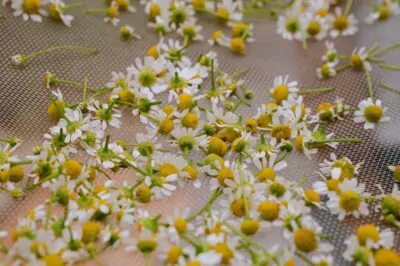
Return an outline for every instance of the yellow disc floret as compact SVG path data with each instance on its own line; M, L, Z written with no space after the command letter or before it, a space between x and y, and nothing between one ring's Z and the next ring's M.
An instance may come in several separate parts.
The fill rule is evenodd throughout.
M71 159L64 162L63 167L67 176L68 176L72 179L74 179L78 178L82 171L82 167L80 163L78 161Z
M383 248L381 249L380 249L376 252L374 257L376 266L396 266L400 265L400 255L395 252L395 251L389 249Z
M300 228L294 235L294 241L297 249L303 252L308 253L313 251L317 249L318 247L318 241L315 233L311 230L307 228Z
M246 235L253 235L257 233L259 229L260 224L259 223L257 220L246 220L241 223L240 228L241 232Z
M339 206L344 210L347 212L352 212L358 210L359 207L361 203L361 197L355 192L351 190L346 190L340 194L339 201Z
M367 240L372 240L370 241L376 242L380 240L380 235L378 230L375 225L369 224L365 224L367 225L362 225L358 227L356 234L359 244L364 246L366 244Z
M367 106L364 111L364 115L367 121L372 123L376 123L380 121L383 115L383 110L380 106L376 105L369 105L371 106Z
M258 209L257 209L259 213L261 218L267 221L272 221L278 218L279 217L280 209L280 205L272 201L264 201L259 204Z

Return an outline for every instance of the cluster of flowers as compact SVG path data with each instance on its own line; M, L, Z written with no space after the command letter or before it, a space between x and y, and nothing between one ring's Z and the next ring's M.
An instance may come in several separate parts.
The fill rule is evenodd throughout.
M73 8L78 7L83 5L83 3L78 3L66 4L61 0L3 0L2 2L3 6L9 5L13 11L14 16L20 16L26 21L30 19L35 22L42 22L43 18L47 16L56 21L60 21L70 28L71 23L74 18L71 14L67 14L66 12Z
M288 179L280 171L288 166L284 158L293 150L310 158L320 149L335 148L340 142L359 142L363 140L351 138L335 138L320 125L345 118L354 111L354 122L364 122L366 128L372 128L381 121L387 120L380 102L369 99L361 101L359 108L350 108L339 98L333 104L321 102L315 114L303 103L302 94L327 91L319 89L309 90L299 89L297 81L289 81L289 76L277 76L270 90L270 99L259 107L253 117L245 119L234 111L241 104L247 104L253 93L245 87L241 72L230 74L219 69L217 55L211 51L194 62L185 55L187 46L178 41L161 39L159 43L149 48L146 58L137 58L126 71L113 73L112 79L104 88L96 90L90 87L85 79L84 84L59 78L53 73L47 72L44 79L46 87L52 88L64 83L83 88L83 100L77 103L68 102L59 90L53 90L47 115L56 123L44 136L45 140L32 154L21 159L13 154L19 140L13 139L0 139L5 144L0 153L0 189L17 198L41 186L51 191L50 198L19 219L11 235L14 242L8 247L0 241L0 252L4 252L5 262L13 264L62 265L93 259L98 261L98 254L110 248L121 246L128 252L141 252L149 263L154 253L160 261L169 265L260 265L264 264L293 265L295 256L311 265L333 265L332 246L324 240L323 229L310 214L312 208L327 209L341 220L348 216L360 217L369 213L368 207L369 201L379 201L384 221L394 226L400 226L400 196L396 186L391 194L371 196L356 178L360 164L355 165L347 158L338 159L333 155L321 165L322 181L317 182L307 189L299 182ZM393 249L393 233L389 229L381 231L371 225L365 225L357 230L357 237L349 239L345 258L358 263L381 265L399 265L400 256ZM197 188L206 185L213 191L208 202L198 211L182 210L164 218L159 215L151 215L144 209L149 202L170 197L179 187L191 185ZM110 128L120 128L122 115L133 115L145 126L144 132L137 134L131 143L110 136ZM110 178L110 172L117 173L130 168L132 179L120 186L111 180L101 181L100 175ZM271 235L277 232L282 235L282 243L262 242L257 236ZM398 167L388 167L398 176ZM24 181L27 185L22 189L18 184ZM27 175L24 165L30 165Z
M358 20L350 12L353 1L347 1L344 11L337 5L339 1L321 0L310 1L304 0L296 0L284 10L284 14L278 16L277 27L277 33L285 39L303 41L305 48L307 39L321 40L325 39L329 36L335 38L342 36L354 35L358 30ZM400 10L398 1L387 0L383 0L378 4L374 4L372 0L370 3L374 11L366 18L366 22L370 24L377 20L386 20L392 15L398 15ZM257 2L265 2L261 0Z

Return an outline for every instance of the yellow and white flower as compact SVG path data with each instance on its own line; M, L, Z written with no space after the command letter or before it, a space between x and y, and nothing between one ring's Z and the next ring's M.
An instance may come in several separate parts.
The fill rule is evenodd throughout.
M361 101L358 106L358 110L354 112L354 117L353 119L355 123L364 123L364 129L373 129L378 123L383 122L389 121L391 119L385 115L386 110L387 112L387 108L382 107L382 103L381 100L374 100L370 98Z

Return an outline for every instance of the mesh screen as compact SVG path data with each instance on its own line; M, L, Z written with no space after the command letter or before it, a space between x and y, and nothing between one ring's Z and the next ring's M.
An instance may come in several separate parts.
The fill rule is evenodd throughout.
M138 13L121 15L121 24L128 24L134 26L143 39L123 42L119 39L119 28L103 22L103 15L86 15L83 9L74 10L75 19L71 28L46 20L42 23L24 22L19 18L14 18L10 10L2 8L1 14L6 17L0 21L0 92L0 137L16 137L23 140L23 144L17 151L21 154L27 154L36 145L42 143L43 135L52 124L46 114L49 91L43 87L43 75L47 69L63 79L82 80L86 75L93 86L102 86L109 80L112 71L123 71L137 56L143 56L147 48L158 41L156 34L146 27L146 19L137 1ZM322 42L310 42L308 51L303 50L300 43L285 41L275 34L275 22L264 19L254 19L256 42L248 46L248 50L246 56L237 56L223 48L214 48L219 54L221 68L231 73L249 66L251 70L245 77L247 86L255 92L254 107L264 102L268 96L267 86L277 74L290 74L291 79L299 81L302 87L332 86L335 90L329 93L306 96L306 104L315 109L318 103L325 101L332 101L338 96L345 98L347 104L354 106L367 96L367 84L363 74L349 70L328 81L317 81L315 70L319 65L324 46ZM383 166L390 164L397 164L400 160L400 117L399 95L378 89L377 94L388 108L388 114L391 119L390 123L382 123L376 130L365 131L362 126L349 121L341 121L330 126L337 136L359 137L365 140L361 145L340 145L336 152L337 156L347 156L354 162L364 162L360 174L359 181L366 183L368 192L379 193L375 184L381 184L386 192L391 191L394 184L391 174ZM328 211L314 211L314 215L325 229L323 233L333 235L329 240L335 247L334 255L337 265L347 265L342 257L345 247L342 241L360 225L364 223L374 223L384 227L380 222L379 214L372 212L368 217L359 220L347 219L341 223L330 215ZM394 18L388 22L370 26L361 23L360 33L352 37L341 38L335 42L338 52L349 54L356 45L370 46L378 40L383 46L396 40L397 26L400 26L400 19ZM44 190L37 190L20 200L12 199L0 192L0 229L8 230L16 223L16 218L46 199L48 195ZM148 209L151 213L170 213L176 207L190 206L194 209L200 208L208 199L210 192L206 185L199 191L190 186L179 190L169 199L149 204ZM308 184L317 179L318 164L328 157L331 150L321 150L312 161L292 153L287 160L291 165L282 173L293 180L307 177ZM11 56L20 53L27 53L53 46L68 44L99 48L100 52L97 56L78 53L61 51L36 58L22 68L13 66L10 61ZM104 263L113 265L144 264L139 256L129 256L121 250L112 250L101 256ZM138 121L126 115L123 121L123 129L113 136L126 140L132 140L141 127ZM373 72L373 83L383 80L395 86L400 79L400 75L384 71L379 71L376 66ZM203 34L207 39L218 26L214 21L203 18L199 19L204 28ZM365 1L355 1L355 14L358 19L364 18L370 10ZM68 86L63 86L64 95L70 100L79 100L82 91ZM193 57L210 49L205 41L192 46L190 52ZM119 181L133 179L131 171L124 171L113 177ZM388 58L387 63L399 64L400 56L393 51ZM245 116L252 116L257 110L241 106L239 110ZM86 0L86 7L103 7L103 1ZM400 244L400 232L396 233L396 243Z

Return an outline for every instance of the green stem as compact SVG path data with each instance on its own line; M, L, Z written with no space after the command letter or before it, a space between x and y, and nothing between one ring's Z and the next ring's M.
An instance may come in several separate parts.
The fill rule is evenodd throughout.
M144 176L148 175L147 174L147 172L135 166L123 158L118 156L115 157L120 160L122 161L120 162L124 162L123 163L128 165L130 167Z
M375 63L381 63L385 61L384 59L372 57L367 57L367 61Z
M394 88L382 82L378 84L380 87L396 93L400 94L400 90Z
M236 92L235 95L238 99L241 99L239 100L245 104L250 107L252 105L244 99L242 98L244 97L239 96Z
M314 89L300 90L296 93L300 95L316 93L329 92L333 90L332 88L317 88L319 89Z
M348 16L352 7L353 3L353 0L348 0L345 7L344 12L343 11L344 16Z
M399 71L400 70L400 66L388 64L380 64L379 66L384 69L393 70Z
M310 146L317 145L331 143L359 143L363 142L363 139L357 138L336 138L338 139L333 139L319 140L309 141L304 144Z
M181 234L180 237L185 240L185 241L191 245L196 248L200 247L200 245L195 242L195 241L190 238L185 234Z
M42 179L37 183L27 187L27 188L23 189L26 191L30 191L34 189L44 183L53 179L57 177L61 174L61 171L57 171L57 172L53 174L48 176L48 177Z
M371 75L369 71L367 70L365 70L365 75L367 80L368 88L369 97L373 99L374 99L374 93L373 88Z
M68 45L63 45L61 46L57 46L53 47L43 50L36 52L31 53L25 56L25 60L27 61L28 59L36 57L44 54L53 52L59 50L73 50L97 54L99 52L97 48L90 48L82 46Z
M88 14L97 14L104 13L104 14L108 11L105 9L89 9L85 12Z
M306 256L300 252L299 251L295 251L295 255L304 261L306 264L311 266L315 266L315 264Z
M72 85L79 88L85 88L85 85L83 85L78 82L72 80L56 79L55 82L57 83L61 83L65 84ZM98 90L92 88L88 86L86 86L87 89L94 92Z
M335 68L336 72L338 73L349 68L350 68L351 65L349 64L344 64L346 65L342 65Z
M218 189L214 191L214 192L211 196L207 203L199 210L192 215L190 216L185 220L190 221L191 221L210 207L218 197L222 194L222 190L220 189Z
M395 43L391 44L384 48L379 49L374 52L373 52L368 56L371 57L387 52L392 49L398 48L400 47L400 43Z
M106 93L110 92L114 90L114 88L103 88L99 90L95 90L97 91L84 103L87 103L90 99L94 99L99 96Z
M83 90L83 97L82 95L83 99L83 103L84 102L86 101L86 97L88 88L88 80L86 76L84 77Z
M66 11L73 8L78 7L84 6L84 3L80 2L76 3L74 3L67 5L62 8L63 11Z
M287 150L284 150L280 156L275 160L274 164L276 164L282 161L283 159L284 161L284 159L288 153Z
M11 166L20 165L25 165L30 164L33 162L30 160L23 160L21 161L15 162L11 162Z

